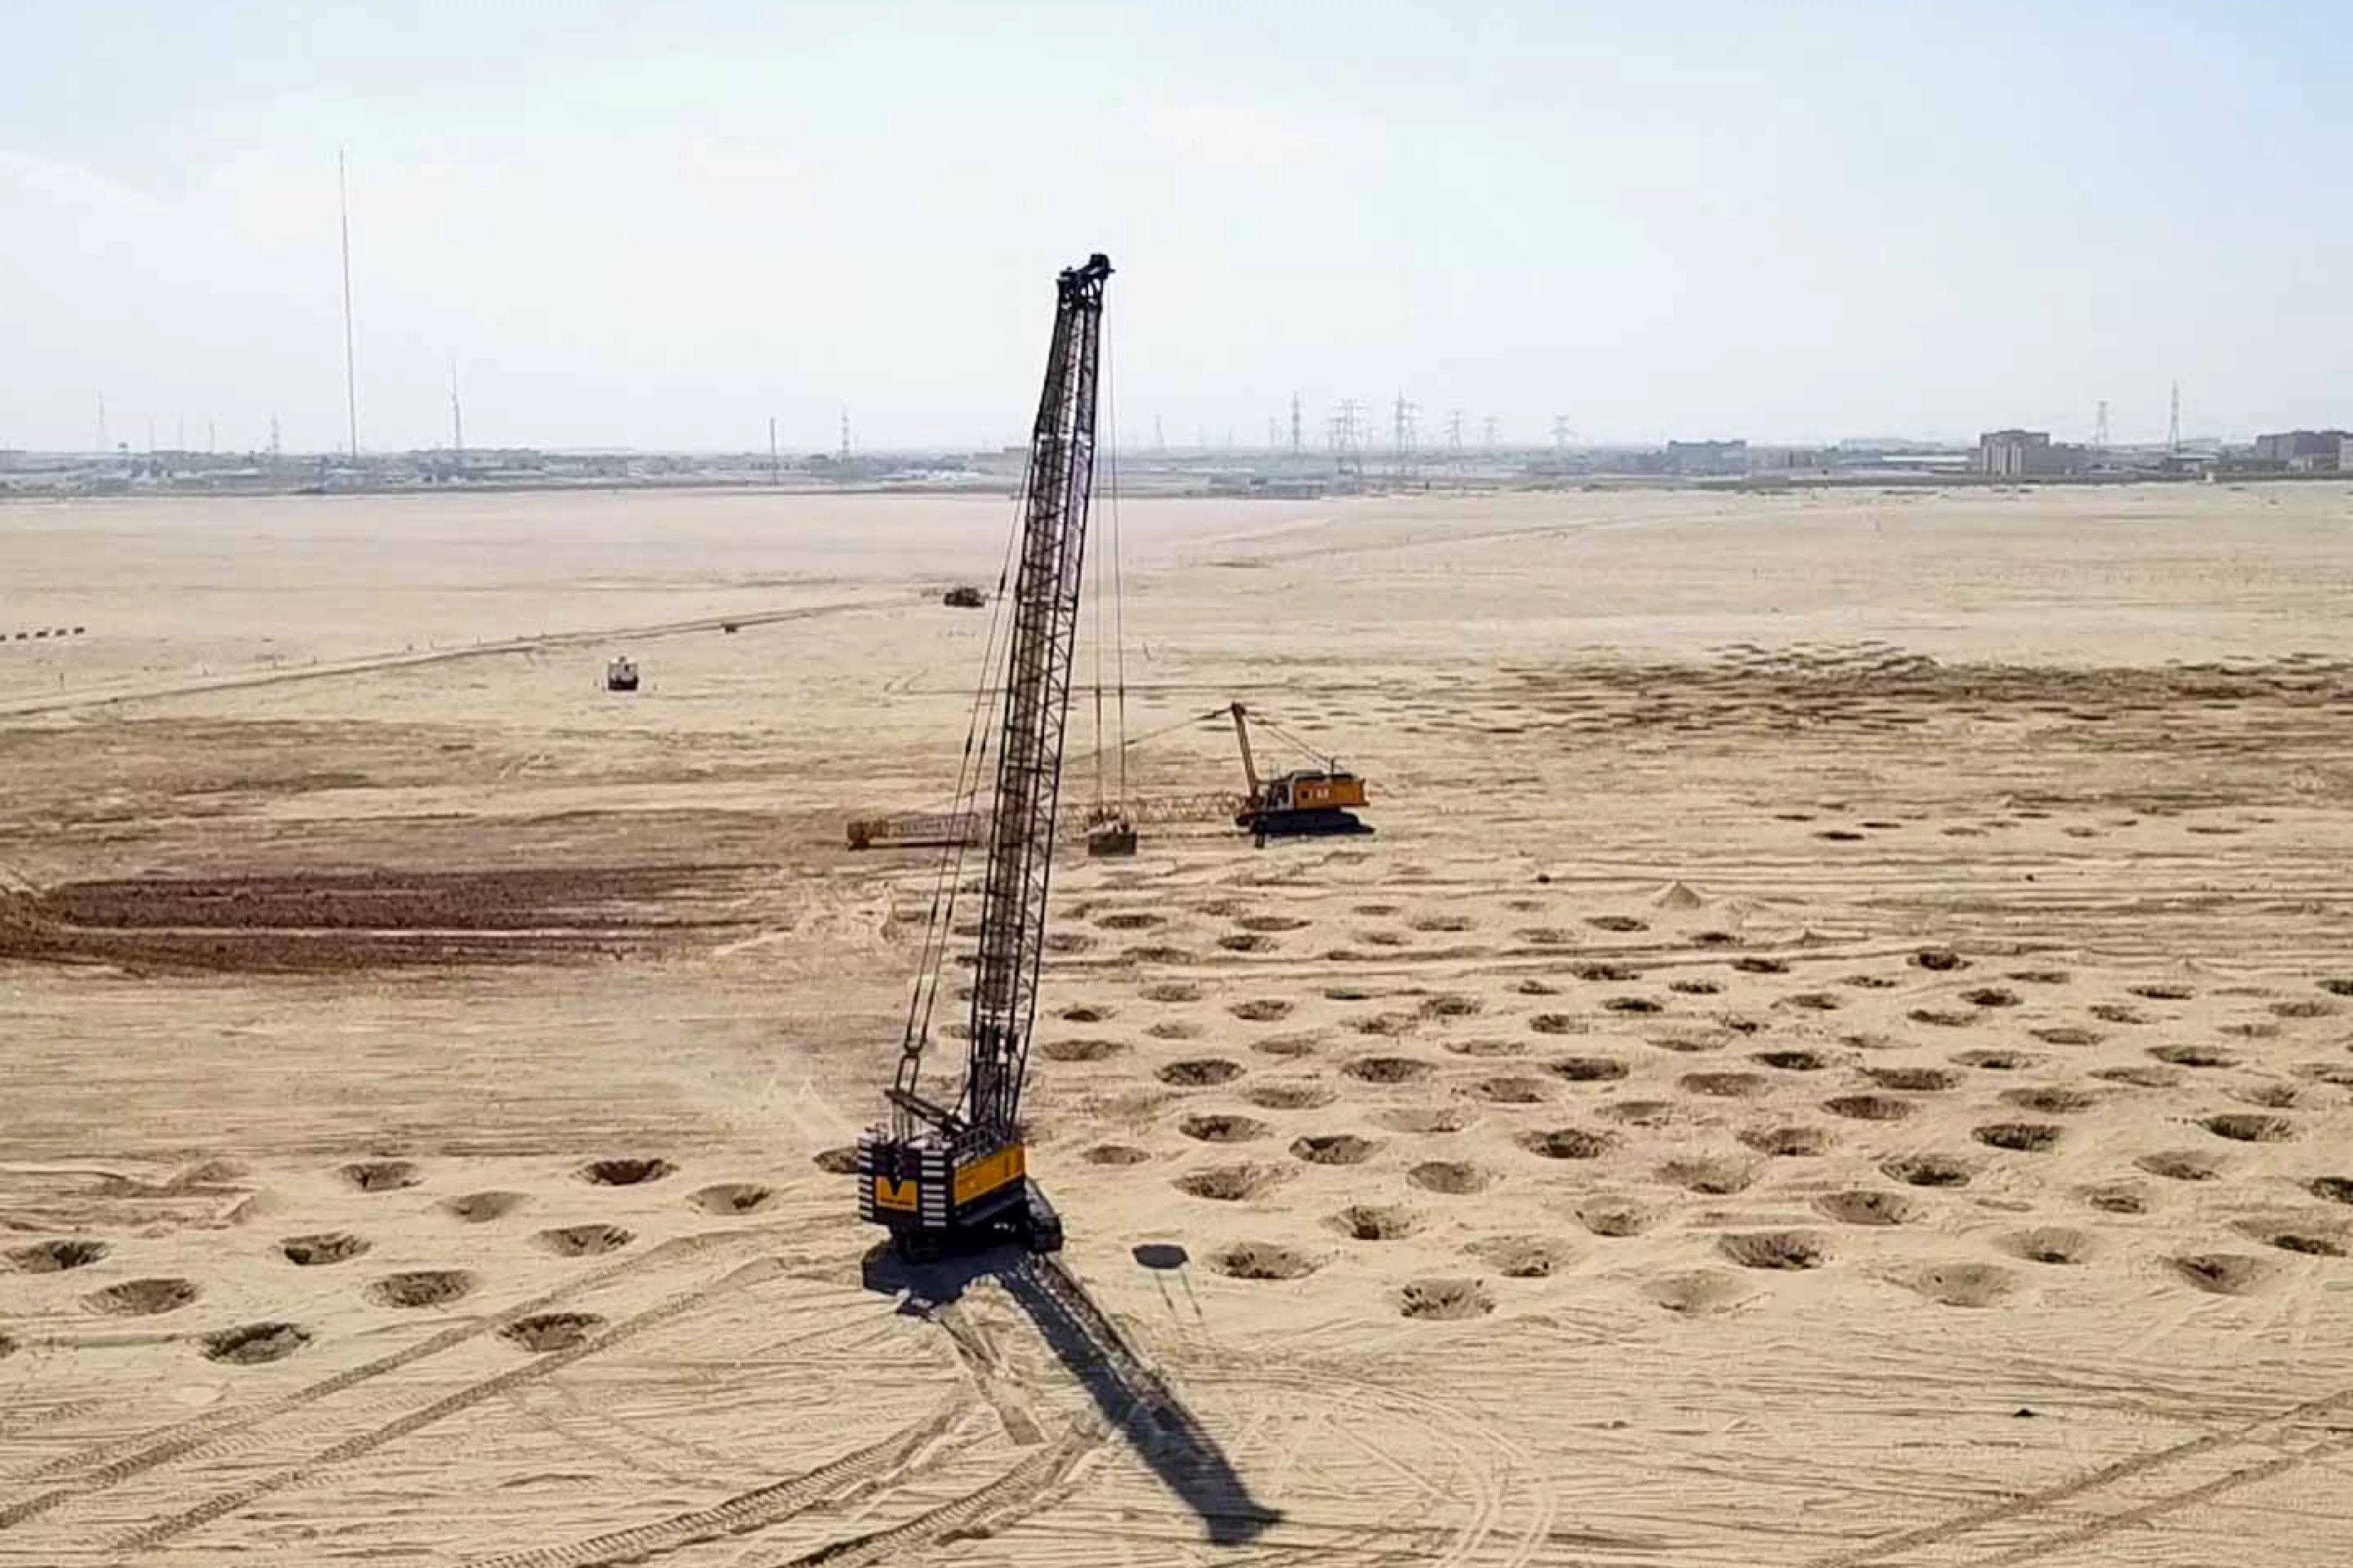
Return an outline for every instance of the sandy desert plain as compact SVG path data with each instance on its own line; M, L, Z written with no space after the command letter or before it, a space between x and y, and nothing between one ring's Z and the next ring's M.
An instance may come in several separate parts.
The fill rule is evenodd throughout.
M1135 861L1060 864L1032 1089L1034 1160L1070 1229L1060 1266L952 1270L905 1298L828 1163L878 1110L930 900L933 855L848 851L847 816L936 805L954 775L987 619L938 605L944 583L993 576L1012 513L1005 500L627 494L95 502L0 508L0 628L82 624L84 636L0 647L0 1563L322 1564L1651 1564L1847 1568L2353 1563L2353 491L2316 486L1739 497L1670 492L1123 506L1129 719L1140 790L1232 788L1231 733L1185 720L1238 696L1330 746L1370 781L1377 837L1252 847L1213 823L1151 830ZM1075 703L1066 798L1092 791L1091 690ZM634 698L601 690L603 659L626 648L646 671Z

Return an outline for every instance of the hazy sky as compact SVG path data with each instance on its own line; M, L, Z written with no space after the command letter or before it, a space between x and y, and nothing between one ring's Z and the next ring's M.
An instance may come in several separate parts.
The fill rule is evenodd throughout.
M102 392L115 439L261 444L275 411L290 448L343 440L334 154L349 149L362 446L380 449L446 439L450 362L462 376L469 443L751 448L776 414L789 448L831 448L844 404L862 445L1019 440L1041 366L1054 268L1102 248L1114 259L1109 328L1121 434L1259 442L1298 390L1314 442L1338 398L1418 403L1424 446L1441 444L1450 410L1535 441L1559 413L1588 439L1915 433L1957 437L2013 421L2081 438L2105 396L2117 439L2160 437L2175 376L2193 434L2353 420L2353 19L2339 3L1670 0L1308 3L672 0L613 3L0 0L0 446L89 447Z

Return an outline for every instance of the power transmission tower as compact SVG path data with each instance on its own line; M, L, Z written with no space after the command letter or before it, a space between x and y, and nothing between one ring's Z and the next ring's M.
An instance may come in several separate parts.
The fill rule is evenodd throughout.
M1462 411L1458 407L1450 412L1448 425L1449 454L1450 466L1458 470L1461 468L1463 458L1463 440L1462 436L1463 421Z
M2180 426L2180 408L2179 389L2178 381L2171 384L2169 405L2169 416L2168 443L2169 454L2179 456L2181 447Z
M767 429L770 458L770 474L772 487L780 484L780 462L776 422L776 416L770 416L767 422Z
M1342 479L1354 479L1361 482L1363 470L1357 423L1362 405L1352 398L1343 400L1331 424L1336 471Z
M1565 416L1556 415L1552 422L1552 438L1554 452L1556 459L1564 458L1567 441L1571 433Z
M1483 447L1490 454L1495 450L1498 443L1499 428L1499 421L1495 416L1485 416L1482 422Z
M281 445L280 422L278 417L274 413L270 419L269 440L269 455L273 468L281 457Z
M853 451L849 415L845 405L841 411L839 422L839 461L847 465L851 459Z
M1302 425L1302 409L1300 395L1294 392L1291 401L1291 450L1294 458L1303 454Z
M2093 444L2095 451L2105 451L2110 442L2109 403L2104 399L2097 402Z
M1418 411L1400 392L1396 398L1393 410L1393 452L1396 478L1401 483L1411 474L1415 437L1415 418Z

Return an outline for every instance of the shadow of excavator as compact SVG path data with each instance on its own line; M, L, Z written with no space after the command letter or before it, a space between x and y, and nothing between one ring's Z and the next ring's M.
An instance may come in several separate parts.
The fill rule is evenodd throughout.
M866 1289L903 1299L900 1310L923 1317L958 1300L974 1280L992 1278L1010 1295L1064 1367L1092 1398L1107 1424L1200 1521L1211 1544L1235 1547L1254 1542L1283 1516L1255 1500L1214 1437L1056 1258L1035 1256L1011 1245L923 1263L908 1263L884 1245L867 1255L862 1270ZM1166 1260L1145 1258L1146 1267L1168 1267Z

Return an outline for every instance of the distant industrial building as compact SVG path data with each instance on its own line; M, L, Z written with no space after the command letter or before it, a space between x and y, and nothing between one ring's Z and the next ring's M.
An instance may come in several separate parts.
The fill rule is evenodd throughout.
M2303 472L2353 471L2353 433L2333 430L2302 430L2259 435L2255 443L2255 458L2259 463L2276 464L2290 470Z
M1748 448L1746 439L1733 440L1669 441L1665 455L1665 471L1683 477L1716 477L1745 474L1748 467Z
M1978 470L1989 479L2006 479L2061 478L2083 472L2086 467L2087 450L2078 446L2053 443L2048 432L2012 428L1983 433L1978 439Z

